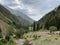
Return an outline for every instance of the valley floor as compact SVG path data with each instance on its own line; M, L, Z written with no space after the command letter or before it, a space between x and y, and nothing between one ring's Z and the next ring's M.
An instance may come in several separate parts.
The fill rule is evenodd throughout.
M60 45L60 31L57 31L53 33L55 34L50 34L50 32L48 31L38 31L34 32L30 32L26 34L23 35L24 39L21 39L16 42L20 45L22 45L26 39L27 41L28 39L28 43L31 45Z

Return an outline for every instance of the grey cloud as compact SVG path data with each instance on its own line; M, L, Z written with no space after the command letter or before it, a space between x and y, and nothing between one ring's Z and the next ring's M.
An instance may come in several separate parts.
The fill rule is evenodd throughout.
M14 0L0 0L4 3L1 4L8 6L16 6L17 5Z
M59 0L21 0L24 4L29 5L30 5L36 8L40 8L44 10L44 9L48 9L51 4L52 6L53 7L58 4L60 4L57 2L60 2Z
M60 5L60 0L17 0L20 2L21 1L22 4L18 5L15 1L16 0L2 0L3 4L4 5L12 7L20 6L24 9L18 8L14 9L20 11L26 14L30 17L36 20L38 20L39 19L47 13L52 10L59 5ZM35 10L31 12L27 11L32 8L33 9ZM23 5L23 6L20 5L24 4ZM31 7L29 8L27 7ZM20 10L18 10L18 9L19 9ZM37 18L38 19L36 19L36 18Z

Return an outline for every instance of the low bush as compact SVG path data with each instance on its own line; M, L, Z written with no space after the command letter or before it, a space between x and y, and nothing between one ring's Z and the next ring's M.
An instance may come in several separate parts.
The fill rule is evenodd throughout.
M53 31L57 31L57 27L53 26L51 26L50 28L49 26L50 33L55 32Z
M33 35L34 40L36 40L38 38L37 35Z
M14 39L10 39L8 43L6 44L9 45L17 45L17 43L12 40Z
M1 42L0 40L0 45L5 45Z
M8 43L7 42L7 40L5 39L1 39L0 41L4 44Z
M27 40L26 40L23 45L28 45L32 45L28 43L30 42Z

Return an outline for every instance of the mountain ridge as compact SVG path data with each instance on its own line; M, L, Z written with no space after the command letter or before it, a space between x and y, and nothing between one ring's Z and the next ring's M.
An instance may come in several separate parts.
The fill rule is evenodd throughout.
M8 12L8 8L7 10L4 6L0 5L0 12L5 16L11 20L13 20L13 24L14 22L17 26L17 24L23 27L27 27L32 24L33 23L31 23L28 21L23 19L22 17L18 18L18 15L17 17L14 13L13 15L9 10Z
M24 19L31 23L33 23L35 20L32 19L25 14L19 10L15 10L5 6L10 12L18 17L19 16Z
M55 9L48 13L44 16L38 21L39 27L39 29L44 28L49 28L51 26L57 26L55 27L60 28L59 23L60 25L60 4L59 6L55 8Z

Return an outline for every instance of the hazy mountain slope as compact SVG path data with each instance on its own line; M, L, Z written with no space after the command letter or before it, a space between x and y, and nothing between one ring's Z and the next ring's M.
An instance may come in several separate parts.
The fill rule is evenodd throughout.
M20 11L22 10L14 10L5 6L7 9L11 11L11 13L12 13L17 16L20 17L26 21L30 22L28 23L33 23L35 21L22 12Z
M11 22L17 24L15 25L20 25L21 21L20 23L19 21L15 15L14 17L13 13L12 15L10 11L9 11L1 5L0 6L0 12L6 17L11 20L13 21Z
M10 13L10 11L9 11L1 5L0 6L0 19L6 23L7 24L13 27L14 28L22 28L20 27L25 28L27 26L24 26L22 21L20 21L21 19L20 20L17 18L18 17Z
M26 26L32 25L32 23L35 21L20 11L20 10L15 10L8 7L7 6L3 6L6 8L13 14L16 15L20 22L23 22L21 23L24 26L26 27ZM23 24L22 23L23 23Z
M32 23L24 19L19 16L17 16L18 19L22 22L24 26L28 26L33 24ZM23 23L22 21L23 19ZM21 19L22 20L20 20L20 19Z
M19 11L15 11L14 15L15 13L18 17L19 16L25 20L31 23L33 23L35 21L23 13Z
M51 26L55 26L59 28L60 28L60 6L59 6L52 11L47 14L42 18L38 21L39 26L39 30L41 28L49 28Z
M4 15L4 17L8 17L6 18L12 22L8 22L11 23L13 24L11 25L15 25L17 27L24 27L24 28L30 25L31 23L32 25L32 23L26 20L19 16L17 16L13 14L1 5L0 6L0 13ZM21 13L20 12L20 14L21 14ZM3 18L3 20L4 20L4 19Z

